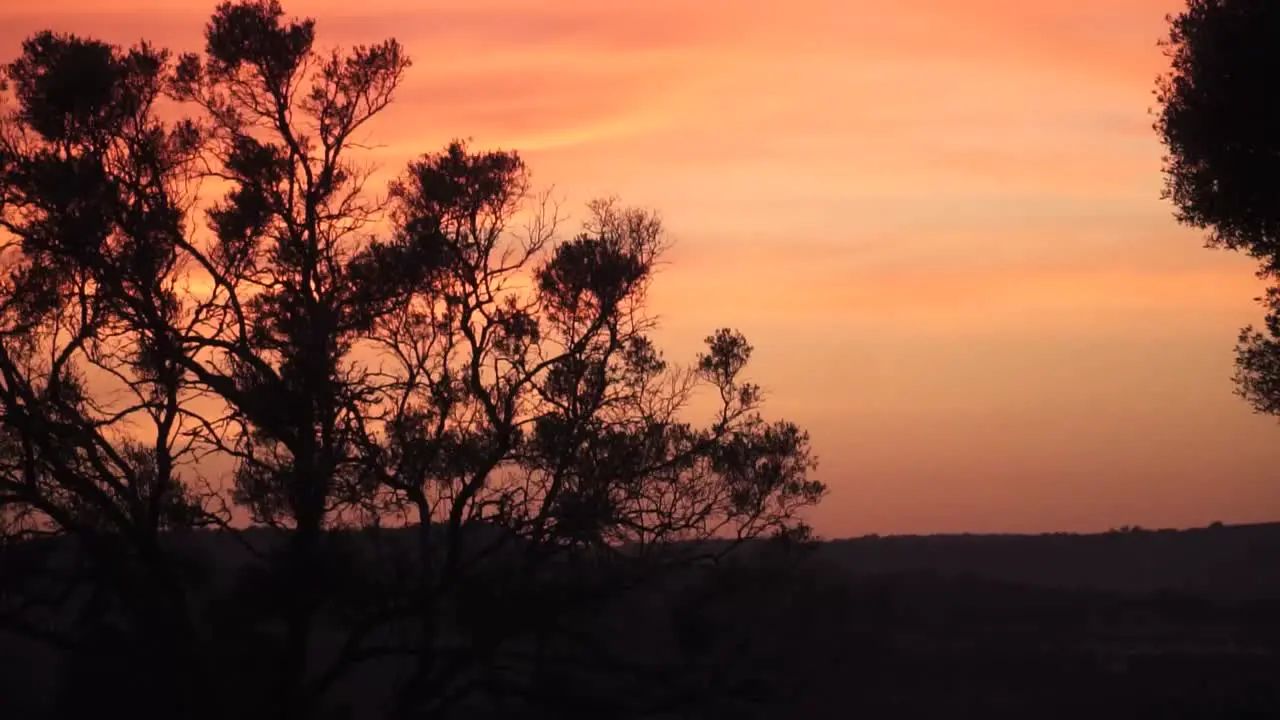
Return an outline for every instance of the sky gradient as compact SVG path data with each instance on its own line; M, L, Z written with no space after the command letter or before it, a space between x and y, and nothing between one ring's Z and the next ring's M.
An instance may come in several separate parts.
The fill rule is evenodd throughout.
M811 519L826 536L913 532L1099 530L1126 524L1159 527L1280 519L1280 428L1232 396L1232 347L1240 326L1261 319L1253 299L1262 289L1247 259L1203 248L1197 233L1178 227L1161 195L1160 145L1151 127L1152 83L1165 64L1156 42L1177 0L755 0L433 0L293 0L286 11L317 18L320 45L367 43L397 36L415 61L396 103L371 130L378 161L391 170L455 137L470 137L476 147L516 148L568 208L607 193L660 211L676 244L653 291L661 345L674 360L691 357L706 332L723 325L740 328L756 346L754 377L768 390L768 411L809 428L831 496ZM127 43L143 38L179 50L197 49L212 3L151 0L47 0L0 7L0 58L13 58L23 37L46 27Z

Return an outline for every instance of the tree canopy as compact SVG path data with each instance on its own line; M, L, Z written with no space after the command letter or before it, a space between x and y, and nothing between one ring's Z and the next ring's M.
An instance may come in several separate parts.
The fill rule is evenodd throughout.
M94 682L92 708L169 717L325 717L335 688L375 677L387 717L424 717L464 711L475 695L535 697L555 659L611 668L577 632L610 608L757 537L804 537L800 513L824 496L805 431L762 416L760 389L744 376L753 348L736 330L717 329L687 366L670 363L653 344L645 297L667 242L658 215L609 198L588 203L582 225L564 238L565 217L532 188L529 170L516 151L479 151L460 141L411 161L383 193L371 188L361 132L390 104L411 63L396 40L342 50L319 50L314 20L289 18L275 0L221 3L206 26L204 53L178 54L144 43L127 48L53 30L33 35L7 67L0 129L0 537L0 615L6 628L52 643L88 663L76 682ZM193 553L205 535L239 559L230 586ZM690 401L705 390L717 401L714 417L700 426L687 418ZM591 689L578 687L553 699L584 702ZM607 712L640 711L640 692Z
M1262 328L1246 327L1238 338L1236 379L1239 393L1259 412L1280 416L1280 289L1274 286L1280 279L1280 95L1275 82L1280 65L1280 6L1265 0L1190 0L1182 12L1169 18L1169 33L1164 42L1171 68L1159 81L1156 92L1160 110L1155 126L1167 150L1164 167L1166 181L1165 196L1175 204L1179 222L1207 231L1208 246L1243 252L1259 261L1259 276L1274 284L1260 301L1268 312Z

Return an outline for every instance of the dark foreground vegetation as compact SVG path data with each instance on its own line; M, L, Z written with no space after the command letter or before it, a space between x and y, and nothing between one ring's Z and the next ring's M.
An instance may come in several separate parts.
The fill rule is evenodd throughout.
M475 697L465 705L469 717L563 717L928 718L946 716L985 718L1270 718L1280 711L1280 566L1270 560L1280 554L1280 524L1176 531L1131 531L1092 535L891 537L836 541L810 547L751 544L722 566L673 575L599 614L585 606L575 629L591 642L568 644L547 636L524 668L506 667L502 673L528 673L538 694L559 702ZM96 663L92 651L60 652L6 634L1 657L4 717L72 716L112 706L137 713L162 693L120 661L119 647L104 651L114 662ZM229 621L216 663L223 692L252 708L253 686L271 675L251 638ZM212 577L206 587L243 597L253 593L253 580L233 581L248 556L240 544L213 532L180 540ZM333 695L331 717L380 717L397 673L395 660L367 667ZM496 622L504 607L531 601L525 596L474 598L474 612ZM248 538L260 548L281 540L265 530ZM351 552L362 540L348 536L345 547Z

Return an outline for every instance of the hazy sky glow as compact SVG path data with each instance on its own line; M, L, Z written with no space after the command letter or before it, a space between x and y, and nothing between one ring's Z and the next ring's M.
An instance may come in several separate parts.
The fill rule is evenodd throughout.
M1096 530L1129 523L1152 527L1280 519L1280 428L1231 395L1232 347L1238 329L1262 314L1250 300L1262 290L1247 259L1202 249L1196 233L1177 227L1160 195L1160 145L1150 127L1151 88L1165 61L1155 44L1178 0L754 0L360 0L285 0L288 13L314 16L324 45L401 39L416 62L396 104L371 131L379 162L394 171L411 155L440 148L452 137L472 137L476 146L515 148L571 208L600 193L660 209L677 244L653 292L654 308L665 318L659 340L672 358L690 357L707 331L724 324L740 328L757 347L755 377L770 393L770 414L788 416L810 429L832 494L813 519L821 533ZM127 43L143 38L178 49L196 49L212 3L165 0L45 0L0 7L0 56L13 58L23 37L46 27Z

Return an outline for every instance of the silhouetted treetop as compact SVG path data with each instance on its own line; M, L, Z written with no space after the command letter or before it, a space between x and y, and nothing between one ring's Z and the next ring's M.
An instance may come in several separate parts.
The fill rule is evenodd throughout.
M1275 83L1280 71L1280 5L1264 0L1191 0L1184 11L1169 18L1170 32L1164 43L1172 69L1158 81L1156 94L1161 109L1155 125L1168 152L1163 163L1166 181L1165 196L1175 204L1179 222L1208 231L1208 245L1247 253L1259 262L1259 275L1274 281L1280 279L1280 90ZM1260 413L1280 414L1280 293L1273 287L1261 301L1267 311L1263 330L1245 327L1238 338L1236 371L1237 392Z
M1191 0L1184 11L1170 19L1170 33L1164 44L1172 70L1162 78L1156 91L1161 109L1156 125L1169 152L1165 160L1166 192L1178 208L1180 221L1210 230L1209 241L1213 245L1246 252L1258 259L1267 273L1280 272L1280 131L1280 106L1274 81L1280 70L1280 7L1265 0Z
M81 144L98 149L131 121L136 121L149 110L160 91L168 54L145 44L123 51L100 41L45 31L23 42L23 54L7 67L6 74L20 105L21 116L26 125L51 143Z
M231 79L246 66L259 76L268 89L289 86L295 73L311 53L315 35L315 24L312 19L285 21L283 7L275 0L255 0L251 2L223 2L218 5L205 31L209 72Z

